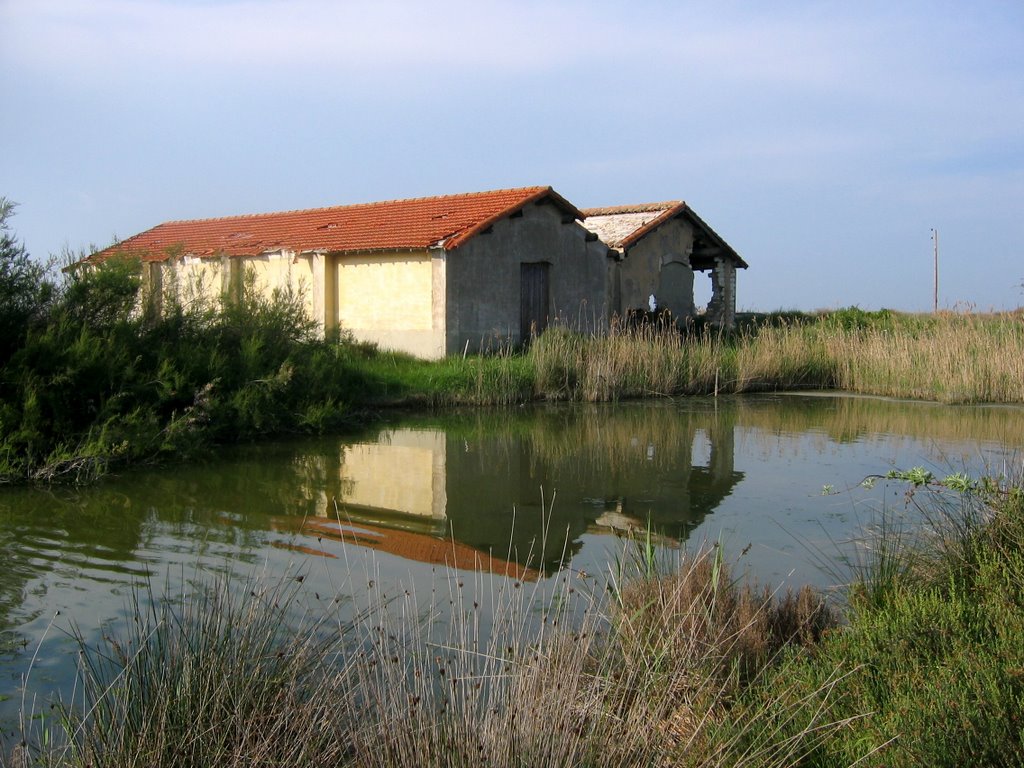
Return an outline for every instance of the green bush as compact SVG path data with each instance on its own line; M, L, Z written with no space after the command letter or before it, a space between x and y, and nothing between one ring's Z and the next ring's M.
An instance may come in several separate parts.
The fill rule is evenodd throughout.
M0 196L0 365L4 364L23 341L26 330L44 313L53 292L53 285L46 277L47 270L46 266L33 261L22 243L18 241L10 228L9 220L13 214L16 204Z
M271 432L335 429L347 419L346 364L339 350L348 343L344 338L318 339L315 325L304 313L302 297L282 291L265 297L250 280L236 299L226 299L220 307L168 304L160 315L141 311L141 270L139 261L111 259L98 266L67 271L64 283L31 309L33 318L3 365L0 410L0 483L29 480L87 482L103 474L113 465L193 455L217 441L244 439Z
M870 328L892 328L897 315L887 308L876 311L867 311L855 306L850 307L834 310L823 314L821 322L827 327L837 328L848 331L863 330Z

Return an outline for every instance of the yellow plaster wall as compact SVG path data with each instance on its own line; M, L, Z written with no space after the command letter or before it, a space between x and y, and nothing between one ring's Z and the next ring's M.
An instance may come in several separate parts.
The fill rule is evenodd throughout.
M165 296L172 297L184 306L189 306L197 302L208 303L219 303L222 291L222 277L224 266L219 258L200 259L189 257L173 258L165 263L162 278L162 286Z
M432 274L431 259L428 253L410 253L406 254L363 254L342 256L337 259L337 307L339 320L343 328L351 330L400 331L430 330L433 326L432 309Z
M342 503L362 507L410 515L443 518L445 514L446 496L445 487L446 443L444 433L436 430L395 429L382 436L379 442L351 445L344 448L341 470L342 478Z
M297 256L287 252L240 258L207 258L177 257L161 264L156 274L149 277L150 288L187 305L199 300L216 304L227 293L238 291L244 280L269 297L275 289L289 289L301 298L308 315L327 329L339 327L359 339L426 358L444 357L445 351L445 257L430 252L368 253L342 256L305 254Z
M294 295L300 296L309 316L314 318L314 299L313 292L314 284L312 255L302 255L297 258L286 252L282 255L273 254L269 256L247 257L240 260L241 266L245 269L246 279L254 279L256 287L269 297L275 289L285 291L290 289Z
M404 351L423 358L444 357L444 304L445 298L444 259L425 251L351 254L333 257L328 268L326 307L334 306L336 323L357 340L375 343L383 348Z
M159 279L150 273L146 281L151 290L160 290L165 298L172 298L186 306L199 302L217 304L225 294L240 290L242 274L253 280L256 288L269 298L275 289L288 290L301 297L308 313L314 318L314 288L313 257L309 255L294 256L288 252L280 254L230 258L224 257L197 258L193 257L175 257L159 264Z

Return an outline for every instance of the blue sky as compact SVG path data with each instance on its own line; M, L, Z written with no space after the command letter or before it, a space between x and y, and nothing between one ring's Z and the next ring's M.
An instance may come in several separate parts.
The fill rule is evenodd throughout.
M316 0L0 0L0 194L21 204L12 225L35 257L109 243L166 221L548 183L580 207L683 198L747 260L751 268L739 276L738 305L747 309L838 307L930 309L932 301L932 227L940 230L940 305L999 310L1024 302L1024 2L653 2L457 0L355 2Z

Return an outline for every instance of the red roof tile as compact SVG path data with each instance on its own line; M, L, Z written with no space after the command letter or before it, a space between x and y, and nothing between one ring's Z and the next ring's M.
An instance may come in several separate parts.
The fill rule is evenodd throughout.
M538 186L473 193L210 219L166 222L89 257L88 261L101 261L112 255L140 256L144 261L163 261L174 251L195 256L246 256L286 249L298 252L320 251L336 253L425 249L432 246L454 249L498 220L533 202L549 197L563 210L578 218L583 218L578 210L549 187Z
M678 208L684 202L677 200L671 201L625 205L611 206L582 209L582 213L587 217L635 213L655 212Z
M273 530L290 530L382 551L411 560L468 570L492 573L526 581L537 581L542 574L536 569L505 560L461 542L400 529L364 523L360 521L352 522L315 517L300 518L276 517L271 520ZM318 551L311 554L322 554Z

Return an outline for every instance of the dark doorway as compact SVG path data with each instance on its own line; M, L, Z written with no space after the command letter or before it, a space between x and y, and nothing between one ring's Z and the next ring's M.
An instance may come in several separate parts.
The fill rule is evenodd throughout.
M549 306L549 272L550 264L546 262L521 263L521 314L520 341L527 344L533 335L539 335L547 326Z

